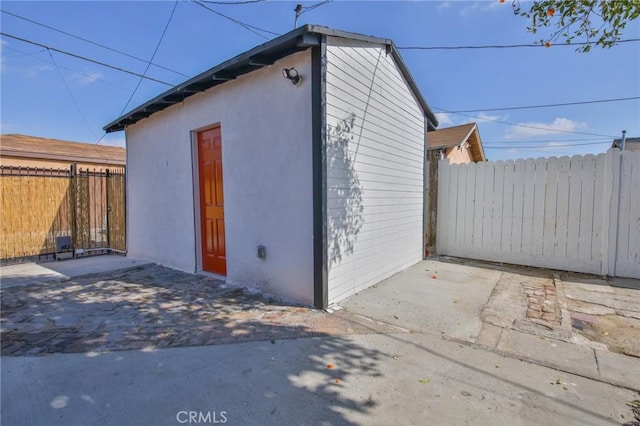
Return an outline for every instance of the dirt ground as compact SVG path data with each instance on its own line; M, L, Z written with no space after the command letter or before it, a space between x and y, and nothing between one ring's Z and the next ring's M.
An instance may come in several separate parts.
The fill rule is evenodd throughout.
M593 323L583 322L583 328L580 329L574 326L574 331L578 332L592 341L598 342L607 345L610 351L636 357L640 357L640 320L616 315L603 315L597 317L597 321Z
M640 280L620 278L606 278L590 276L582 276L578 274L563 274L562 284L566 297L567 307L571 314L573 331L592 341L606 345L610 351L640 358Z

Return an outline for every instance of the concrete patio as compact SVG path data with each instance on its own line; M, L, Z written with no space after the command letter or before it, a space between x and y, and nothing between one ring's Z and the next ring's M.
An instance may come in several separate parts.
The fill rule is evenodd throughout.
M8 424L179 424L194 411L204 419L224 415L229 424L325 423L330 424L386 424L392 422L419 424L501 423L518 424L620 424L633 419L632 404L640 387L640 359L608 350L604 343L589 340L566 323L566 315L577 293L563 288L589 290L586 276L561 276L550 271L448 259L430 259L344 301L331 313L291 305L234 287L206 276L188 274L152 264L113 264L113 269L60 281L59 277L23 279L17 285L2 286L2 422ZM548 322L531 315L531 294L541 288L549 291L538 298L559 315ZM621 297L611 297L624 312L633 312L633 285L627 283Z

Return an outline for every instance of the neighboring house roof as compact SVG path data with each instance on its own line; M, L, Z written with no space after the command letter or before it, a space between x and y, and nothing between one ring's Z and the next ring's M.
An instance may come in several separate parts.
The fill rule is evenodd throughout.
M126 151L123 147L105 146L30 136L15 134L5 134L0 136L0 156L7 157L14 157L34 159L59 160L72 162L104 164L125 165L126 161Z
M446 128L442 128L434 131L429 131L427 137L427 149L437 149L461 146L465 143L469 142L474 161L486 161L486 158L477 126L475 122Z
M640 150L640 137L635 137L631 138L626 138L625 143L625 150L634 151L636 151ZM621 138L619 139L615 139L612 144L611 148L618 148L622 149L622 140Z
M124 130L128 126L172 105L183 101L188 97L235 78L242 75L272 64L278 60L292 54L320 44L321 36L330 36L385 45L388 52L392 54L398 66L428 119L429 128L435 130L438 124L437 118L424 99L392 40L341 31L317 25L305 25L265 43L220 64L180 84L136 108L128 112L104 127L105 132L112 132Z

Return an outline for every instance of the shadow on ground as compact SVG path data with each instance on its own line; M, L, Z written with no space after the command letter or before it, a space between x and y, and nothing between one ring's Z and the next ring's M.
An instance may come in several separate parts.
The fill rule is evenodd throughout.
M3 362L2 369L2 421L8 424L117 424L136 423L175 424L177 412L196 410L206 416L212 410L227 410L233 424L361 424L366 421L385 423L404 422L418 425L433 420L462 425L472 415L479 423L504 422L515 416L532 422L541 416L571 425L587 417L593 424L611 420L620 410L610 413L597 405L605 385L596 384L594 389L579 384L563 389L553 385L557 373L420 333L412 334L346 313L330 314L297 306L285 305L236 288L225 288L220 281L151 265L107 275L87 276L71 281L1 290ZM253 343L200 348L194 346L249 341ZM596 401L596 408L580 402L587 391L589 401ZM628 393L616 391L621 401L628 400ZM165 347L184 347L169 351L156 350Z
M353 375L381 376L377 363L382 355L377 349L367 349L339 335L377 333L382 326L369 323L364 319L352 319L300 306L287 305L235 287L225 287L221 281L202 276L184 273L156 265L146 266L108 274L97 274L63 282L13 287L1 290L2 355L12 357L36 357L54 354L84 353L88 358L103 357L111 352L117 357L118 351L155 352L160 348L174 348L254 341L261 341L275 348L282 340L309 337L326 337L318 342L303 371L296 371L297 377L312 377L304 381L313 383L311 396L323 399L331 410L325 414L328 421L351 424L339 414L344 411L365 413L377 404L365 398L348 399L338 394L339 383ZM224 363L229 366L241 365L229 358ZM242 373L248 378L253 368L248 366ZM60 400L56 404L67 404Z
M95 274L63 282L13 287L1 290L2 356L34 355L194 346L260 340L279 339L368 332L369 324L362 324L357 320L304 307L288 305L236 287L225 287L222 281L198 275L189 274L156 265L145 266L108 274Z

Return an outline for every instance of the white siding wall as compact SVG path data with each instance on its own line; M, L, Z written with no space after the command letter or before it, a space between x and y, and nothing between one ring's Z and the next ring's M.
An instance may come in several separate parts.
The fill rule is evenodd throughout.
M311 61L310 50L286 57L275 64L213 88L127 128L128 182L128 246L130 255L151 260L189 272L196 270L196 234L194 220L194 194L191 131L220 122L222 133L226 240L227 248L227 280L232 283L258 287L263 291L310 304L313 300L311 113ZM281 68L295 66L305 79L300 86L295 87L281 76ZM256 258L257 245L267 246L267 259L263 260Z
M422 260L423 205L424 114L391 56L386 54L384 46L364 43L346 45L341 39L329 37L327 49L326 100L327 116L327 202L328 275L329 303L336 302Z

